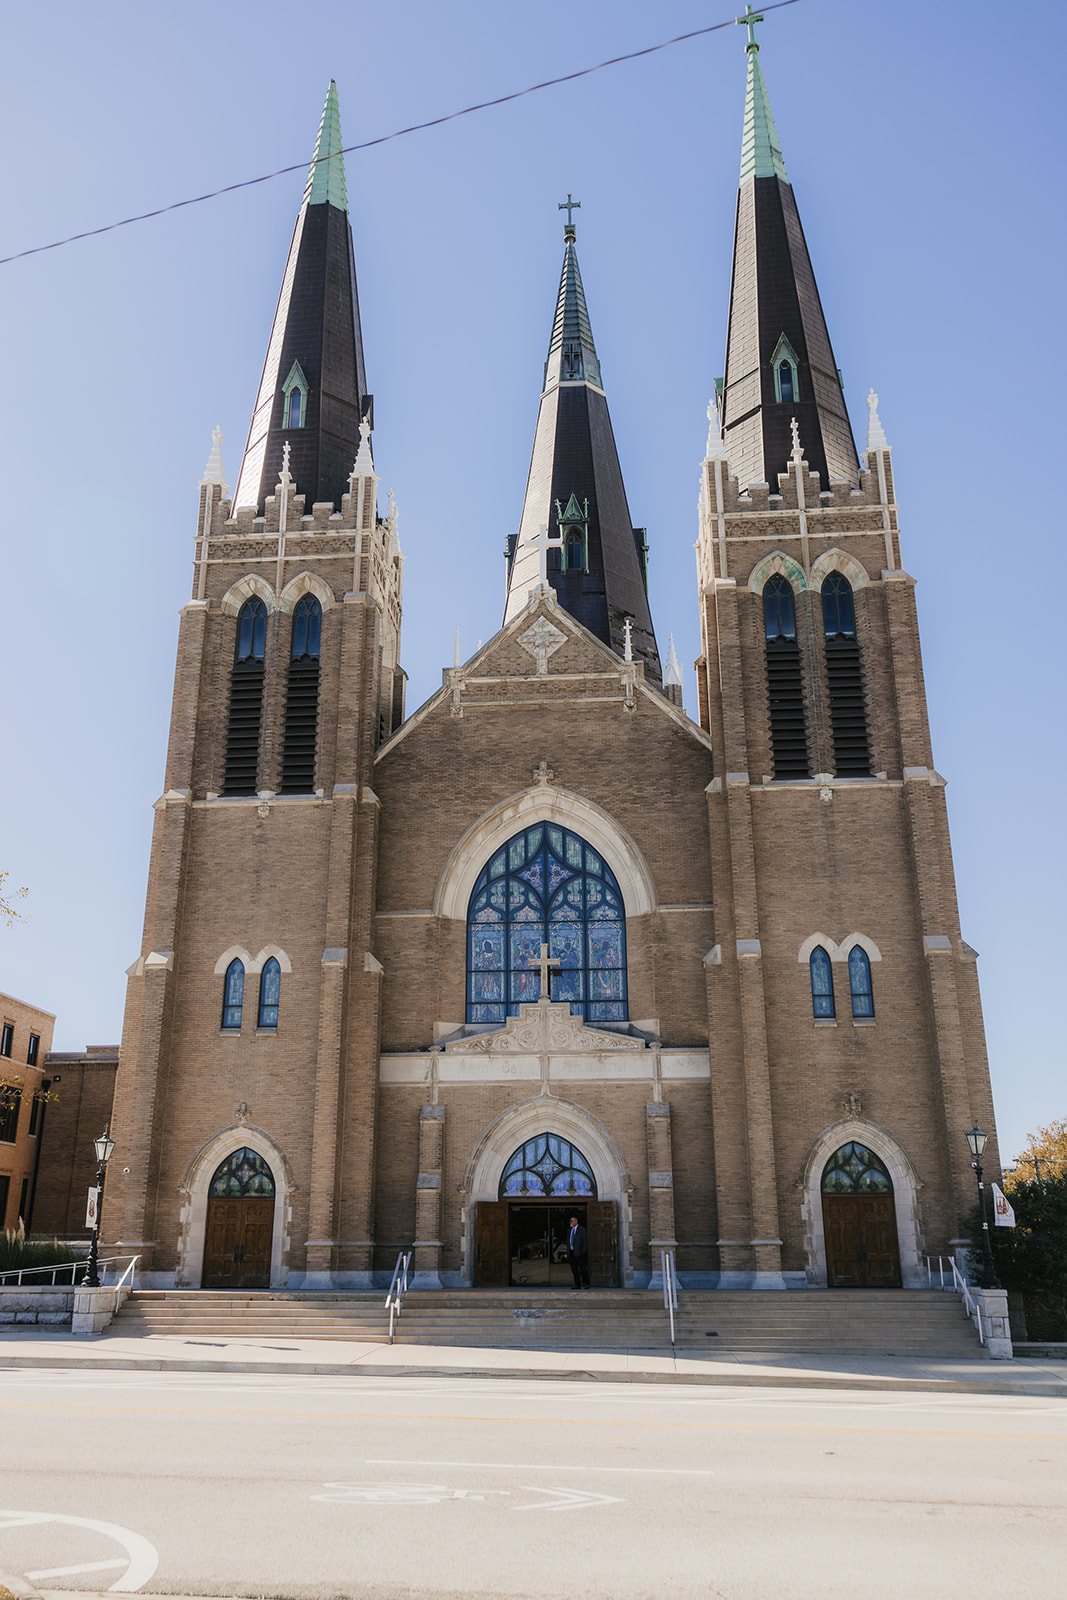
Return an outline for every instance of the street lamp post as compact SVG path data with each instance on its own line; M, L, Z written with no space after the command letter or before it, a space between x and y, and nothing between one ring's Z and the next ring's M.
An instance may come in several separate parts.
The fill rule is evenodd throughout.
M98 1252L103 1192L106 1175L106 1167L115 1147L115 1143L109 1136L108 1126L106 1126L103 1135L93 1141L98 1162L97 1181L97 1199L95 1220L85 1276L82 1281L83 1287L95 1288L100 1287L98 1264Z
M984 1194L983 1173L981 1162L988 1136L976 1124L966 1136L972 1156L972 1167L976 1174L982 1230L983 1264L980 1287L984 1289L997 1289L1001 1287L997 1278L990 1242L988 1220Z

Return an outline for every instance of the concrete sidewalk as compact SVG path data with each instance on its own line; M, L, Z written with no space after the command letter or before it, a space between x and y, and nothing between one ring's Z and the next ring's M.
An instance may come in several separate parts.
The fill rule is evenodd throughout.
M669 1350L616 1349L604 1352L402 1345L262 1337L217 1339L113 1333L87 1339L50 1328L11 1326L0 1329L0 1371L33 1368L388 1377L487 1377L823 1389L932 1391L1067 1398L1067 1363L1050 1360L933 1359L910 1357L860 1357L819 1354L790 1355L741 1352L673 1356Z

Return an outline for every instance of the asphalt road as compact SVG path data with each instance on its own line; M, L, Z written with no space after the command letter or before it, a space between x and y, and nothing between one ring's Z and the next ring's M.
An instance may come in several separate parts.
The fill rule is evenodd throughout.
M773 1600L993 1600L1048 1600L1067 1592L1067 1401L1003 1396L866 1394L566 1382L61 1372L0 1371L0 1572L28 1577L41 1591L304 1597L573 1600Z

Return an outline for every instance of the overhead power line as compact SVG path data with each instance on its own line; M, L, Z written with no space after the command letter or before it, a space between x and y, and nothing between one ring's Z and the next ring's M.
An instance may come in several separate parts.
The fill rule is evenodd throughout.
M676 45L733 26L748 19L731 17L715 24L687 32L669 39L468 107L345 147L338 154L343 155L369 149L416 132L427 130L475 113L497 107L549 88L568 83L608 68L653 54ZM302 161L268 173L72 235L0 258L0 265L4 265L195 205L305 169L309 163ZM773 0L759 9L765 13L796 3L796 0Z

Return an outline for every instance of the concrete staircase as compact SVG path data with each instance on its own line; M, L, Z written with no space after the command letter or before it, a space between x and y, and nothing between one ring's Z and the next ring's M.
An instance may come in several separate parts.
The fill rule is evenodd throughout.
M982 1346L956 1295L928 1290L812 1290L770 1293L682 1291L676 1318L677 1350L686 1353L742 1352L765 1355L824 1353L847 1355L982 1356ZM394 1343L534 1350L669 1350L669 1327L661 1296L656 1292L596 1290L576 1296L567 1291L410 1291ZM305 1339L383 1342L389 1332L383 1292L285 1293L281 1292L141 1290L134 1293L111 1326L114 1334L153 1334L196 1339Z

